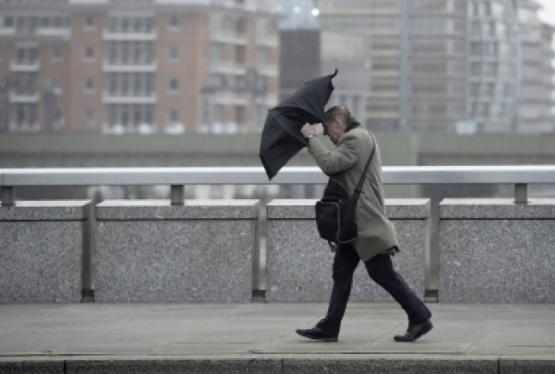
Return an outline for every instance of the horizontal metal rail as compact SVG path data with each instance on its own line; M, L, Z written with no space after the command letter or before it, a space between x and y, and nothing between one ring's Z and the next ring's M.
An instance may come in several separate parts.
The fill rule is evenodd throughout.
M118 168L108 167L106 168L42 168L0 169L0 186L25 186L58 185L62 186L85 185L198 185L208 184L221 185L229 184L233 185L306 184L326 184L327 178L318 167L284 167L273 180L269 181L263 167L128 167ZM555 165L533 165L493 166L383 166L383 180L385 184L548 184L555 183Z

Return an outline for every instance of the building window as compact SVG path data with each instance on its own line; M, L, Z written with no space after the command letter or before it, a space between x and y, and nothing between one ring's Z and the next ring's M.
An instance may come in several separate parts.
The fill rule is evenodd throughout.
M153 95L154 87L154 74L150 73L110 73L108 76L108 93L112 96L128 96L145 97Z
M54 62L60 62L62 58L62 46L56 45L50 48L51 57L51 61Z
M16 49L16 64L30 65L34 64L38 62L38 50L36 47L18 46Z
M169 61L174 62L178 61L180 57L181 53L180 49L177 47L170 47L169 50Z
M153 105L127 104L116 104L114 105L110 105L108 109L109 126L115 131L130 132L148 131L152 129L153 119Z
M96 124L95 110L89 108L85 110L83 120L84 118L84 123L86 128L91 128L95 126Z
M244 125L246 121L246 111L245 106L241 106L237 105L239 106L235 106L235 122L241 125Z
M238 18L240 19L236 20L234 27L235 35L240 37L244 36L247 30L247 23L245 18Z
M8 28L12 28L14 24L13 17L11 16L5 16L4 19L4 26Z
M84 21L84 30L85 30L89 31L94 29L94 16L90 15L86 15Z
M154 63L155 56L154 55L154 47L152 42L132 41L114 41L109 43L108 50L108 60L111 65L149 65Z
M177 15L171 15L170 18L170 28L174 30L177 29L179 29L181 22L181 18Z
M85 59L89 61L94 60L94 48L90 46L87 46L85 49Z
M114 16L110 18L108 28L110 33L152 33L154 25L153 22L153 17L136 17L118 16Z
M246 60L246 51L245 46L236 46L235 51L235 59L236 64L245 64Z
M84 83L84 92L87 93L93 93L95 88L94 87L94 80L91 78L87 78Z
M37 92L37 87L38 77L37 73L33 72L18 72L13 75L12 88L15 93L19 95L35 95Z
M172 109L169 114L168 122L172 124L175 123L179 122L179 113L177 110L173 109Z
M36 128L38 124L37 121L37 104L16 104L16 127L22 129L29 129Z
M179 90L179 83L178 79L174 78L172 78L169 83L169 87L170 93L177 93Z

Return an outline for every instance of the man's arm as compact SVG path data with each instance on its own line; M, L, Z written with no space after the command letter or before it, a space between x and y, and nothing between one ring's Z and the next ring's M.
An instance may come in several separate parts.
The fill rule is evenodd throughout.
M342 172L351 168L356 164L359 153L357 138L353 135L347 134L341 144L333 150L329 150L319 139L314 138L309 141L308 151L314 158L318 166L322 169L325 174L330 175Z

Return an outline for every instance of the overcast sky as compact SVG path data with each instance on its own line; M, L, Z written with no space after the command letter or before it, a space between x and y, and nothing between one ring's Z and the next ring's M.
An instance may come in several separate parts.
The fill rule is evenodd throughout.
M542 20L550 23L555 26L555 1L553 0L536 0L543 6L544 10L540 13Z

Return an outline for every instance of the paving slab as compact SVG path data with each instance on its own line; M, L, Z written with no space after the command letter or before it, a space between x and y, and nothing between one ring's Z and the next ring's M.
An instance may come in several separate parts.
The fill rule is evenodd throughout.
M317 343L298 337L293 330L312 326L323 316L326 304L289 304L251 303L243 304L36 304L0 305L0 374L31 373L122 373L218 372L282 373L327 372L381 372L386 366L390 373L404 372L449 373L518 373L555 373L555 305L543 304L514 305L454 304L429 304L433 314L434 329L415 343L396 343L391 337L406 330L407 322L403 311L396 304L349 304L338 343ZM455 369L462 359L466 364ZM60 372L59 362L64 363Z

